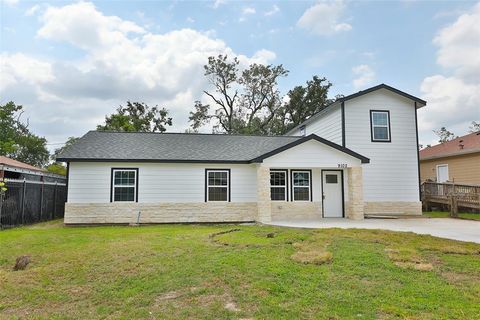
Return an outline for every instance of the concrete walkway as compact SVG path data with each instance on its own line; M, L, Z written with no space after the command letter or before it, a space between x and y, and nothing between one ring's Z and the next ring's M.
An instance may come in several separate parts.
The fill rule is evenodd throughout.
M419 234L426 234L438 237L456 240L480 243L480 221L475 221L458 219L442 218L426 218L404 219L368 219L357 221L340 218L326 218L316 221L275 221L270 223L271 225L302 228L342 228L346 229L351 228L374 229L379 229L395 231L412 232Z

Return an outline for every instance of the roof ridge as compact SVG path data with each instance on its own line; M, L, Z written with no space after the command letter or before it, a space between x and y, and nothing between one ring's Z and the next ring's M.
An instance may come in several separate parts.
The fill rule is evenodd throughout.
M93 132L102 133L106 133L139 134L147 134L180 135L193 135L216 136L233 136L254 137L258 137L279 138L302 138L298 136L288 135L264 135L242 134L237 134L215 133L196 133L174 132L151 132L129 131L106 130L91 130L87 133Z

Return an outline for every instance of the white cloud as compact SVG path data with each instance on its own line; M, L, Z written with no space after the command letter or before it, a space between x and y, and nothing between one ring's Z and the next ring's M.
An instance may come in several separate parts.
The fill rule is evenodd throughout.
M10 6L16 6L14 5L18 4L19 0L0 0L3 2L7 5Z
M419 111L419 130L425 136L431 135L431 130L444 126L452 130L459 135L466 133L469 123L474 120L480 120L480 24L480 2L469 11L459 16L456 21L440 30L433 40L434 44L438 46L437 63L445 69L444 74L438 74L427 77L423 80L420 89L428 105Z
M186 21L190 23L194 23L195 21L193 18L189 17L187 17Z
M353 81L353 85L356 90L362 89L368 85L372 83L375 78L375 73L373 69L368 65L363 64L353 67L352 69L353 75L354 73L355 78Z
M213 6L213 8L217 9L219 6L224 4L227 2L224 0L215 0Z
M280 10L280 9L275 3L272 7L272 9L264 13L266 14L263 15L267 16L271 16L276 14L281 11Z
M318 35L330 35L339 32L352 30L352 26L345 22L341 22L345 9L345 4L340 0L335 0L337 1L320 2L308 8L297 22L297 26Z
M53 141L61 141L69 136L82 134L101 122L106 114L113 112L118 105L130 100L144 101L149 104L165 106L170 110L174 120L172 131L183 131L187 126L188 112L192 110L193 102L202 97L202 90L209 87L202 70L209 56L221 54L238 55L243 66L252 62L268 63L275 58L275 53L264 49L258 51L251 57L237 54L212 32L203 33L190 29L177 30L162 34L151 33L134 23L115 16L106 16L90 3L82 2L61 7L50 7L40 16L41 26L37 33L38 38L69 44L84 51L84 56L74 60L50 61L21 54L0 54L0 94L2 102L12 100L24 105L33 130Z
M36 14L40 9L41 8L40 5L36 4L37 5L34 5L27 10L26 9L25 15L28 16L32 16Z
M251 14L255 14L256 13L256 9L252 7L247 7L243 9L242 12L245 15Z

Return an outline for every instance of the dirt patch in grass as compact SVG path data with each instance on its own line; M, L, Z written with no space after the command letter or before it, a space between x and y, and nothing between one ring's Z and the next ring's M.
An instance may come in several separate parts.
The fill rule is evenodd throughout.
M306 264L311 264L320 265L332 262L333 258L333 254L326 249L329 243L324 243L323 246L315 242L308 242L304 241L306 242L293 243L293 247L298 251L291 255L291 259L299 263Z

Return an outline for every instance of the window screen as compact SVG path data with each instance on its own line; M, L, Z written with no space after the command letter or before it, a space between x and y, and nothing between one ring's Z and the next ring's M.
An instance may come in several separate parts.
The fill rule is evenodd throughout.
M276 201L283 201L287 200L287 172L285 171L271 171L270 174L271 196L271 200Z
M389 111L371 111L372 141L390 141L390 126Z
M137 175L137 169L113 169L113 180L112 193L113 191L112 200L115 202L132 202L136 201Z
M229 201L229 170L207 170L207 201Z
M292 177L293 199L295 201L310 201L310 187L311 189L310 181L311 183L310 176L310 171L292 171Z

